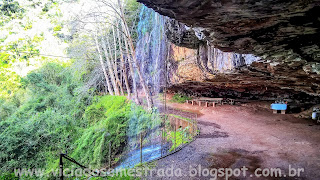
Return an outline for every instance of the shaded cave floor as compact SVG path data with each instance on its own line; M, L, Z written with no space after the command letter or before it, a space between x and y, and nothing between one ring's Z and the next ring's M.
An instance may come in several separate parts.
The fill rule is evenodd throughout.
M316 125L310 120L297 118L290 114L272 114L272 110L268 109L270 104L252 103L243 104L239 106L224 105L215 107L205 107L193 106L190 104L184 104L168 103L169 107L177 108L194 112L198 112L198 125L201 131L199 137L193 142L178 152L156 162L156 168L168 168L172 166L175 168L181 168L183 173L188 176L178 177L156 177L155 173L148 179L210 179L210 177L189 177L190 166L197 168L200 164L202 168L240 168L244 166L250 168L246 177L232 177L228 179L320 179L320 125ZM281 168L284 174L288 174L289 165L294 168L304 168L304 172L302 172L300 177L281 177L283 178L268 177L258 178L249 176L258 168Z

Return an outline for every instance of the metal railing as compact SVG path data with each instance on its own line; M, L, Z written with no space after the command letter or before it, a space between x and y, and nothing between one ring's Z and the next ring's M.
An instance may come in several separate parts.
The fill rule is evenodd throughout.
M110 170L112 166L116 168L131 168L139 164L146 163L153 161L158 160L181 150L184 146L195 140L195 139L199 133L197 121L197 114L190 112L177 109L171 108L166 107L164 111L159 115L162 121L159 125L141 132L141 133L131 136L129 138L126 150L120 154L124 154L117 162L112 165L111 145L109 142L108 149L108 161L106 164ZM67 155L61 153L60 156L59 166L60 168L60 180L63 180L64 165L63 158L77 165L82 169L86 169L87 167L82 165L72 158Z
M64 165L63 160L64 158L69 161L79 166L80 168L84 169L88 168L84 166L72 158L70 157L66 154L61 153L60 156L59 160L59 164L60 172L59 171L60 180L63 180L64 178Z
M157 129L147 130L130 138L131 144L129 149L122 154L127 154L124 158L120 159L117 167L126 168L130 168L136 166L134 165L145 163L163 158L180 150L187 144L193 141L199 133L197 121L196 122L197 116L195 113L167 107L165 111L160 114L162 120L161 125L156 128Z

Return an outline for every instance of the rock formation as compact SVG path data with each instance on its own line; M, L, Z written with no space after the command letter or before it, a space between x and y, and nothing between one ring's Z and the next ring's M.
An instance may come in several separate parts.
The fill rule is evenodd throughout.
M320 12L320 1L286 1L282 0L262 1L248 0L244 1L238 0L206 0L202 1L192 0L138 0L161 14L173 18L167 21L166 28L167 38L171 41L169 62L170 70L170 82L173 90L184 91L191 91L188 93L196 93L209 96L224 96L247 97L251 99L271 99L281 95L294 100L298 100L300 104L304 101L311 103L319 103L320 85L320 19L318 11ZM260 56L259 61L249 54Z
M259 58L249 54L240 54L229 52L225 52L206 44L206 41L200 40L196 37L196 33L191 29L187 27L183 24L179 23L174 20L167 20L166 33L167 37L172 43L171 48L170 69L174 71L171 83L177 85L187 81L205 82L205 86L224 87L224 89L233 89L241 91L246 90L247 92L251 89L274 89L282 90L284 94L289 89L298 92L303 92L314 96L318 96L320 92L319 86L320 84L320 73L316 63L307 63L304 61L295 61L267 60Z
M196 29L198 34L202 34L202 38L210 42L210 44L224 51L241 53L242 54L254 54L269 59L296 59L305 60L309 62L320 62L320 33L319 35L320 22L319 18L320 4L320 0L304 0L300 1L280 0L263 1L251 0L204 0L200 1L196 0L138 0L161 14L172 18L187 25Z

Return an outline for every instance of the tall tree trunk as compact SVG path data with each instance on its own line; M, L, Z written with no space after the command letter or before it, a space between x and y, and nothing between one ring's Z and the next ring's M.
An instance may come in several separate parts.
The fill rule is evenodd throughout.
M138 93L137 90L137 86L135 77L134 68L132 63L132 59L130 53L129 54L129 49L126 37L124 39L126 50L127 58L129 65L130 73L132 78L133 92L136 104L140 104L139 99Z
M140 82L145 93L145 95L147 100L148 108L151 109L152 109L153 105L153 101L148 87L142 74L140 70L139 64L137 60L136 54L134 46L130 33L127 23L125 19L125 14L124 16L123 8L122 8L120 0L118 0L122 20L122 24L124 28L124 31L127 37L129 46L132 56L133 62L135 63L137 71L140 81Z
M110 84L108 75L106 69L105 65L104 64L102 54L99 46L99 42L96 34L94 37L96 46L99 56L99 58L101 66L102 69L105 77L108 91L110 95L114 95L113 88L112 90L112 85Z
M113 63L115 75L116 81L118 85L120 88L121 95L124 96L124 93L122 83L121 83L118 75L117 60L117 47L116 36L114 26L112 26L113 35L114 45L114 63Z
M128 99L132 98L131 97L131 90L129 85L127 73L126 68L125 62L123 54L122 43L122 39L120 35L120 29L119 31L118 27L119 29L118 24L117 22L117 33L119 45L120 54L121 66L122 76L125 82L126 87L128 95Z
M115 94L119 96L120 94L119 89L116 82L114 73L113 68L112 62L111 62L110 58L109 54L110 55L107 49L107 43L109 47L109 43L107 39L106 41L103 36L102 39L103 43L102 41L102 43L105 54L105 56L107 60L107 65L109 70L110 78L114 88Z

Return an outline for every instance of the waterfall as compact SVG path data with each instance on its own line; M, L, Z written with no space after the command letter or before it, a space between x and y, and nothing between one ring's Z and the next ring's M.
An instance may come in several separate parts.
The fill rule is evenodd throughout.
M146 7L147 6L142 6L139 16L139 20L137 30L136 54L138 63L134 65L139 67L144 79L155 100L165 85L165 63L167 59L168 53L170 51L165 32L166 28L165 24L167 20L166 18L160 15L153 10ZM161 141L156 140L160 133L159 129L157 129L159 115L157 111L154 111L150 117L141 117L137 106L133 105L132 109L136 114L132 114L129 126L128 133L131 137L147 130L142 128L148 128L152 131L143 138L144 144L141 150L139 148L139 140L135 137L129 139L128 153L126 155L126 159L124 159L118 168L123 167L132 167L140 162L139 158L142 149L143 162L149 161L161 157ZM206 58L206 67L212 70L221 72L226 70L230 70L241 66L250 64L258 58L251 55L243 55L232 53L226 53L209 46L208 48L204 48L207 54L207 55L202 56ZM159 104L155 103L155 107Z
M141 70L148 85L153 95L157 95L160 91L163 86L164 82L162 81L164 76L164 64L167 54L167 44L165 36L165 18L154 11L144 6L143 6L139 15L139 21L137 31L138 35L138 39L136 49L137 58L140 62Z
M138 37L136 47L136 54L138 62L141 72L151 93L154 98L159 94L164 84L164 79L165 75L164 66L167 54L167 44L165 36L165 18L147 7L143 6L139 14L139 20L137 30ZM135 113L131 115L128 132L129 136L128 152L125 159L122 162L117 168L133 167L140 162L140 154L142 149L143 162L146 162L161 157L161 139L157 140L160 134L160 129L157 129L160 123L158 111L153 111L152 115L147 117L140 116L138 106L132 104L132 109ZM144 136L143 142L145 143L140 151L139 146L139 137L130 137L145 131L152 131Z
M164 82L164 65L167 52L167 47L166 42L164 25L165 21L164 17L160 15L151 9L150 9L142 5L139 15L139 20L137 29L137 33L138 37L136 47L136 54L142 75L153 96L158 95ZM144 123L139 120L138 116L134 114L131 119L133 120L130 122L129 131L133 135L138 129L139 124ZM152 123L148 125L150 129L157 125ZM135 107L131 107L134 109Z

